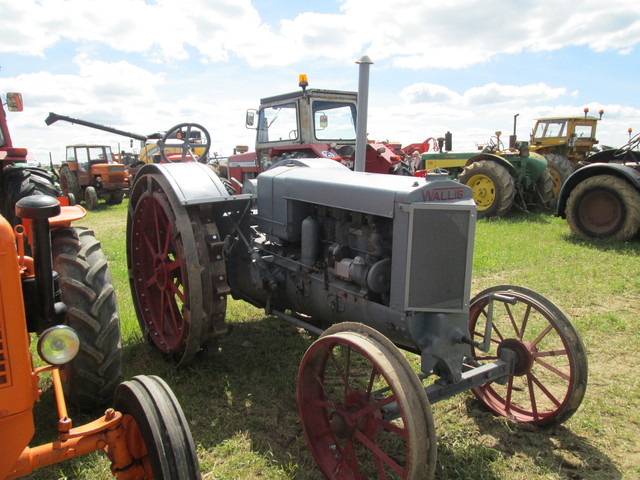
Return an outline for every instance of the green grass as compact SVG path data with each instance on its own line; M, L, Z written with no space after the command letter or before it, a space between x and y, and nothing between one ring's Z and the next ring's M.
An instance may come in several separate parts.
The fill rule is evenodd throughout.
M569 315L580 332L589 354L589 384L584 402L574 416L562 426L543 430L490 415L469 392L433 405L438 441L437 479L640 479L640 355L637 343L640 336L640 242L605 244L579 241L570 236L567 222L544 213L529 214L521 213L502 218L478 221L475 246L473 292L498 284L517 284L536 290L551 299ZM308 480L322 478L306 446L296 409L296 380L298 364L314 337L241 302L230 300L227 317L231 330L220 342L221 351L179 371L152 354L142 340L132 304L127 279L125 243L126 204L114 207L102 206L77 223L94 229L108 258L119 301L126 377L141 373L161 375L172 386L191 424L204 479L285 479ZM31 479L101 479L110 477L108 462L98 453L39 470ZM46 391L37 416L38 429L55 432L55 410ZM76 416L76 425L91 418Z

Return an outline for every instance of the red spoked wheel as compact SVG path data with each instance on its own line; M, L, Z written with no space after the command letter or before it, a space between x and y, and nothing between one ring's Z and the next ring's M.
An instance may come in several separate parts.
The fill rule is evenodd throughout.
M298 401L300 417L310 449L319 467L328 479L419 479L432 478L435 466L436 449L435 430L429 404L421 382L407 361L393 344L375 330L360 324L341 324L330 329L311 345L301 363L298 381Z
M214 223L204 224L200 221L197 210L189 210L179 203L163 174L141 172L136 178L130 202L127 230L127 254L132 295L141 329L153 346L180 365L187 364L215 333L214 322L223 322L226 309L226 296L218 294L214 284L213 275L224 282L226 273L222 255L212 255L214 244L223 245Z
M515 352L517 357L514 374L502 385L496 382L489 382L473 389L473 393L493 412L520 422L526 422L541 425L555 425L567 420L579 407L586 390L588 371L586 352L579 335L565 314L549 300L535 292L522 287L504 285L490 288L478 294L471 302L469 328L474 341L482 343L485 337L485 327L491 302L493 302L493 319L489 351L485 353L476 348L472 349L474 361L480 364L497 360L503 348L508 348Z

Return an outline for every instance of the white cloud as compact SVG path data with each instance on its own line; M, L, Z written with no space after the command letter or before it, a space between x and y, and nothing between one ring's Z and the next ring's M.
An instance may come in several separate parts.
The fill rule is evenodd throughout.
M640 4L632 0L585 0L577 7L574 3L549 0L514 2L502 0L452 0L442 3L395 0L373 4L368 0L345 0L335 14L308 12L282 19L277 31L263 22L249 0L192 0L187 4L178 0L158 0L154 3L137 0L23 0L19 2L0 0L5 12L0 20L0 51L40 56L58 42L69 40L82 43L106 44L117 51L143 53L163 61L186 59L191 48L208 61L227 61L231 55L243 58L253 66L292 64L305 57L321 57L339 60L350 59L365 53L376 61L391 60L396 67L411 68L435 67L458 68L487 61L496 56L525 50L548 51L571 45L587 46L596 51L615 51L628 55L640 42Z
M576 93L585 89L579 78L598 66L588 65L565 83L549 85L543 73L524 85L504 85L491 80L466 78L465 90L412 80L402 81L407 69L467 67L520 51L550 51L574 44L622 55L633 53L640 42L640 4L627 0L586 0L579 5L558 1L452 0L438 3L397 0L373 4L368 0L344 0L333 13L301 12L304 7L277 22L266 23L249 0L193 0L186 4L177 0L0 0L0 52L46 58L60 45L75 64L55 70L62 73L38 72L0 79L0 91L19 90L25 95L26 111L10 118L15 141L46 157L48 152L63 149L65 144L99 138L95 132L73 125L46 127L43 120L51 110L142 134L165 129L184 120L206 124L224 152L237 143L252 143L253 132L241 127L245 108L256 104L260 97L290 90L291 66L303 61L313 67L324 62L323 79L312 77L313 87L354 89L356 73L353 61L365 52L375 61L374 69L398 72L393 93L371 91L370 138L385 139L389 137L408 143L454 131L456 147L473 146L497 129L510 130L514 114L520 113L519 124L526 137L536 116L580 114L583 108ZM604 101L605 115L600 132L604 142L616 144L626 137L626 128L640 125L637 106L627 107ZM205 73L186 71L188 56L204 66ZM217 74L229 65L229 72Z
M460 94L444 86L427 83L417 83L405 88L400 92L400 96L406 104L425 103L444 103L470 107L497 104L512 104L551 101L567 95L575 96L576 92L569 93L565 87L554 88L542 83L531 84L522 86L506 85L491 83L478 87L473 87Z

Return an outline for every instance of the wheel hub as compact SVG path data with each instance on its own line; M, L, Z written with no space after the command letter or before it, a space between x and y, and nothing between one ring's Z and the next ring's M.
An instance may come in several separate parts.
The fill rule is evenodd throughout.
M369 436L374 435L379 427L377 421L381 416L378 409L374 409L369 413L361 415L361 411L365 409L370 405L375 403L374 399L369 395L362 391L350 392L345 400L345 404L340 407L330 414L330 424L331 430L337 438L345 439L353 435L357 429Z
M474 175L469 181L467 185L472 188L474 200L479 208L486 208L490 206L495 199L495 193L493 183L490 179L482 175Z
M330 416L330 426L331 430L336 437L340 439L344 439L352 435L355 430L355 425L351 421L351 415L347 412L342 412L334 411Z
M581 204L579 213L581 221L591 230L598 233L602 233L610 231L620 220L622 216L622 212L619 203L614 196L607 192L603 191L592 192L585 198Z
M497 350L498 356L500 356L502 348L507 348L515 352L516 356L516 359L514 367L514 376L521 376L531 371L534 360L534 355L537 351L536 347L531 342L527 342L514 338L509 338L501 342Z

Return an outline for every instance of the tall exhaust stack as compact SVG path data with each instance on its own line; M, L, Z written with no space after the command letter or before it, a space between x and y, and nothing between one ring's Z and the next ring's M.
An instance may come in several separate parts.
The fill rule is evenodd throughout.
M355 171L365 171L365 159L367 139L367 127L369 80L369 75L370 65L373 63L369 57L364 54L356 63L360 65L359 70L359 79L357 105L356 145L355 148Z

